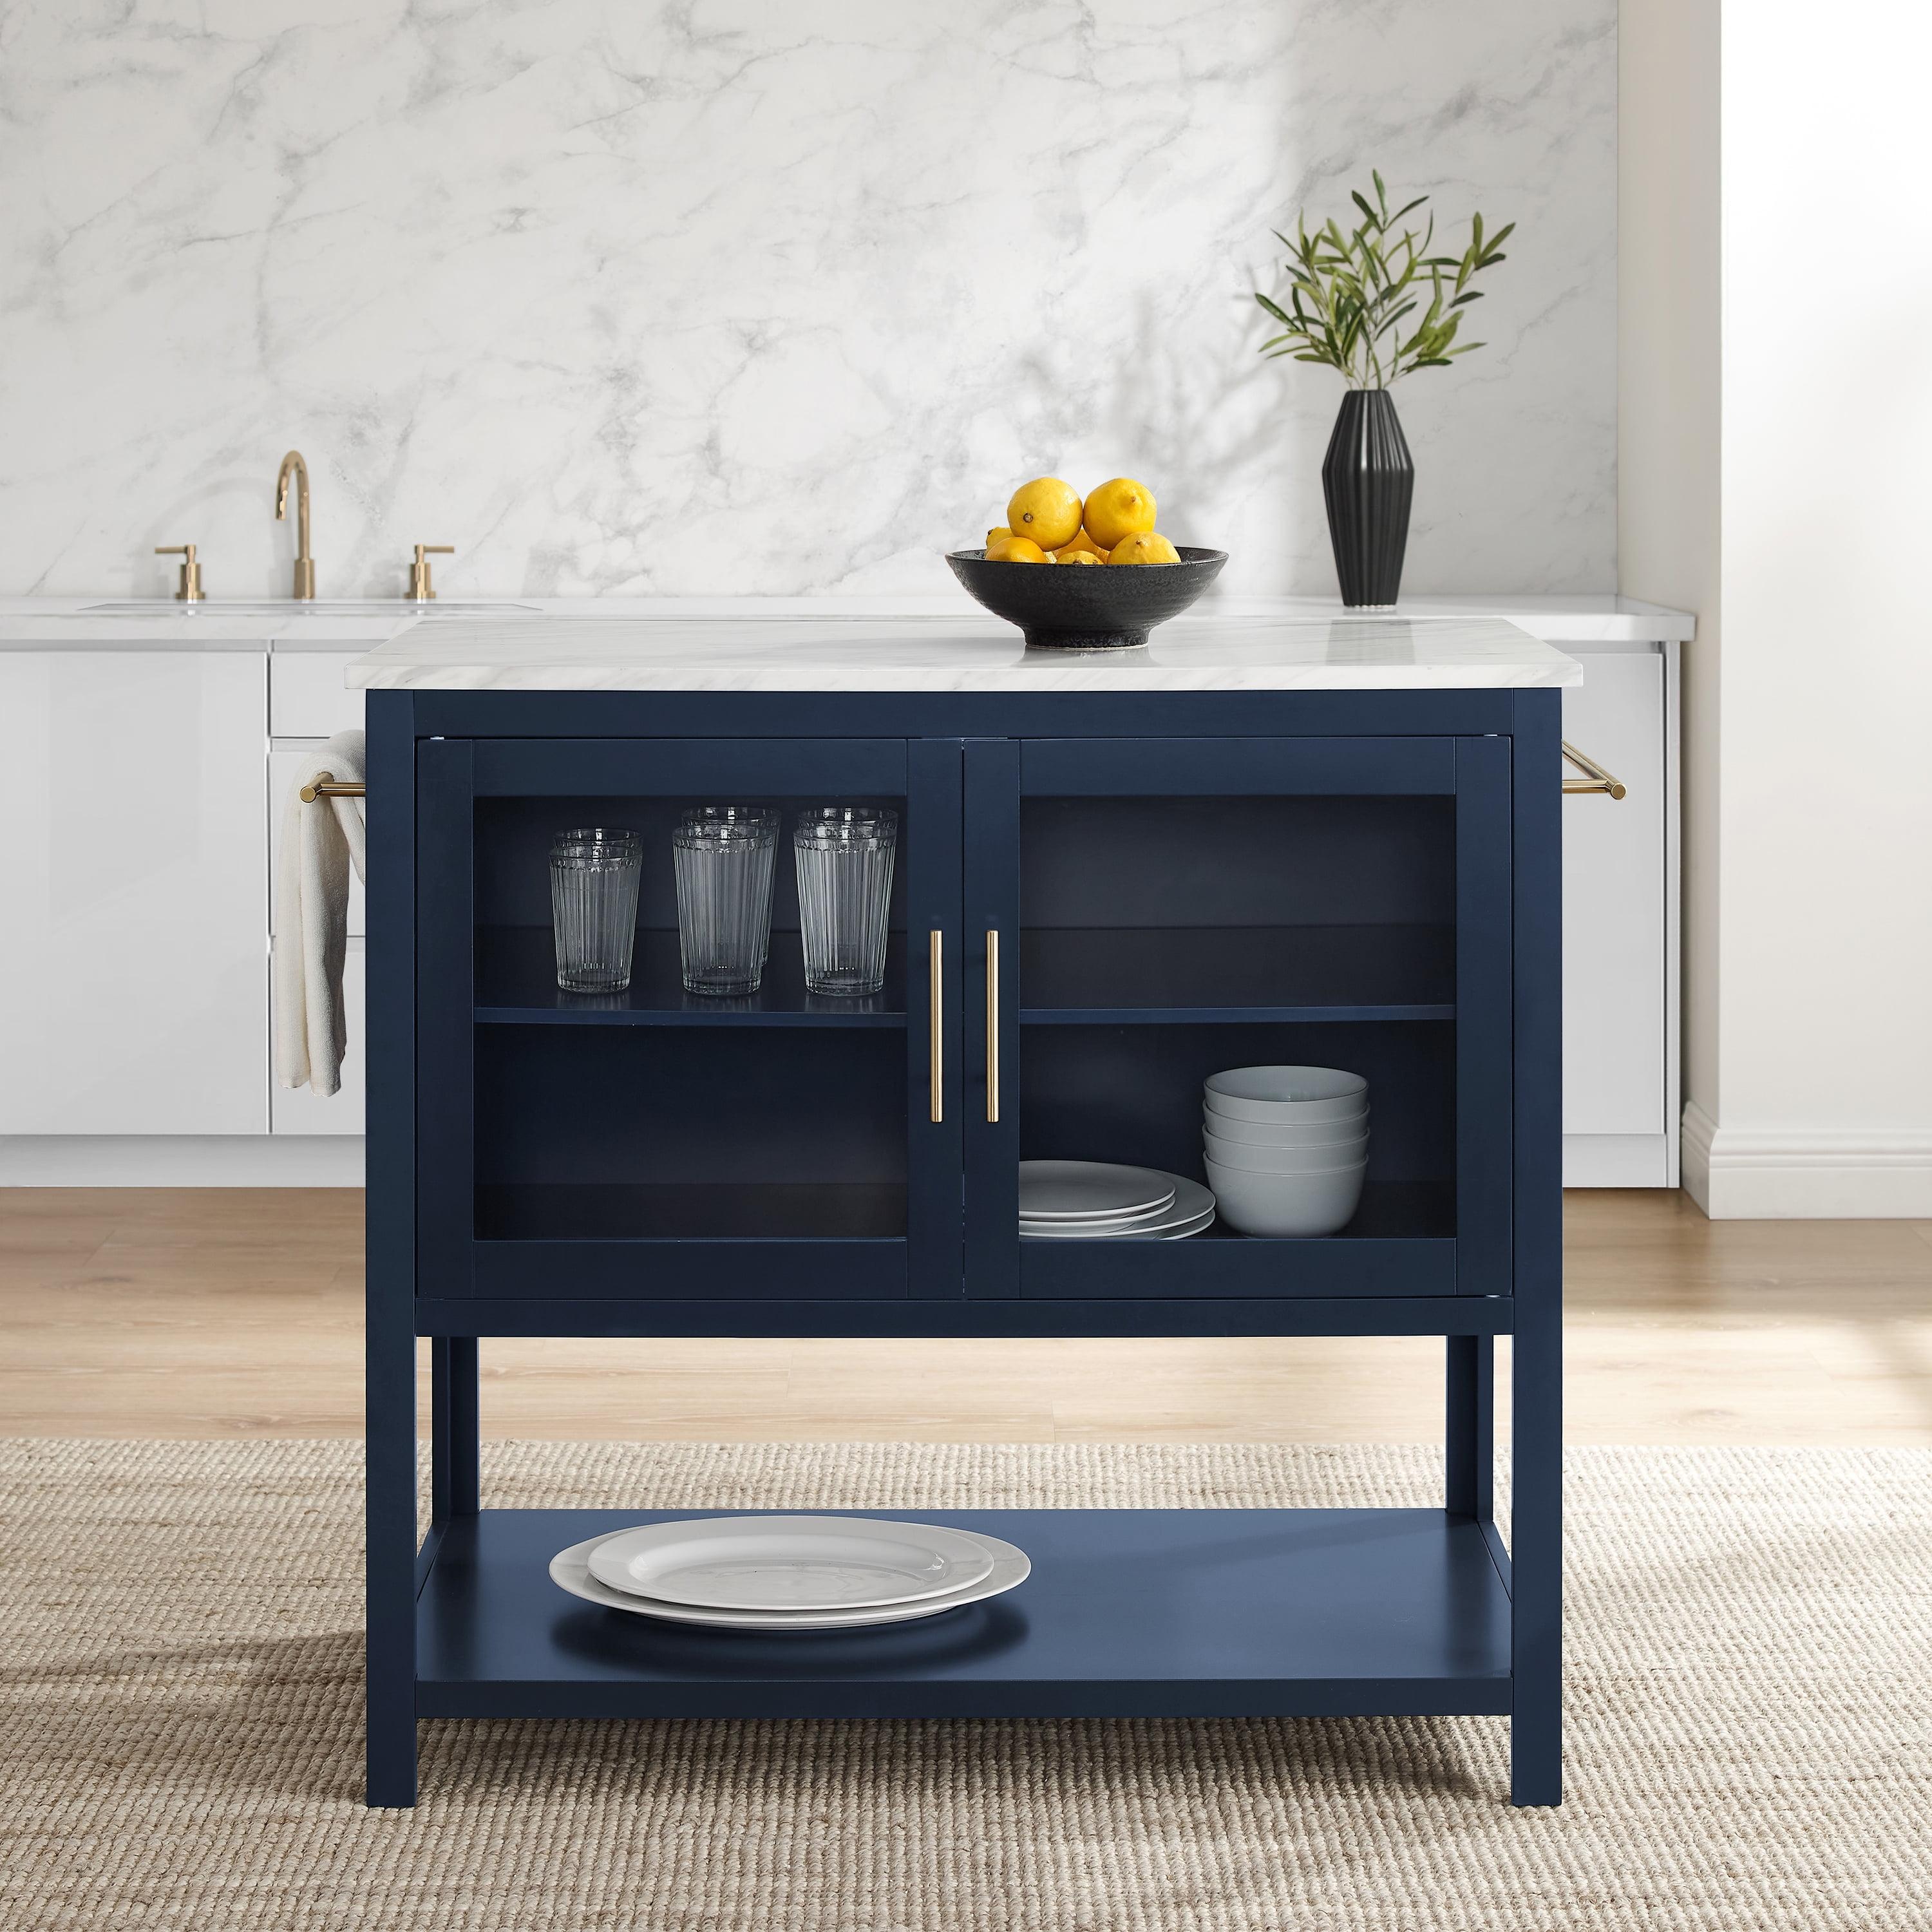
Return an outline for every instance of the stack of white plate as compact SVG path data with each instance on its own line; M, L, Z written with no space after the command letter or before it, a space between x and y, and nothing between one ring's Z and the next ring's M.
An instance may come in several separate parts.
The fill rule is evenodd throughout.
M1019 1232L1022 1239L1083 1240L1136 1238L1178 1240L1203 1231L1214 1220L1215 1196L1195 1180L1161 1171L1113 1164L1064 1160L1025 1160L1018 1164Z
M592 1538L559 1552L549 1565L551 1579L570 1594L610 1608L666 1621L716 1628L781 1633L848 1628L925 1618L1011 1590L1029 1574L1030 1561L1019 1549L999 1539L948 1526L814 1514L675 1519Z
M1366 1081L1358 1075L1334 1069L1281 1066L1244 1067L1216 1073L1204 1082L1205 1169L1224 1220L1243 1233L1268 1236L1322 1236L1337 1232L1353 1217L1359 1202L1367 1155L1369 1117Z

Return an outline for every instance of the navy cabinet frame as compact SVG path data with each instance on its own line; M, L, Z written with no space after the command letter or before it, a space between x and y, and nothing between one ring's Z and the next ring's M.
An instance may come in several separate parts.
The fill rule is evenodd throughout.
M368 1394L368 1802L414 1802L416 1720L426 1716L1508 1714L1516 1803L1560 1802L1559 698L1555 691L1214 694L1111 692L1072 695L378 692L370 694ZM1441 1334L1445 1341L1447 1484L1442 1510L1216 1512L1205 1542L1186 1512L994 1512L982 1520L1036 1552L1035 1579L999 1608L794 1648L660 1628L573 1604L543 1574L554 1550L640 1512L483 1510L477 1458L478 1339L536 1334ZM578 1024L480 986L476 904L479 800L660 798L733 794L892 796L906 808L902 1009L864 1020L904 1041L906 1139L903 1236L486 1238L478 1232L476 1043L492 1028ZM1342 1024L1453 1030L1454 1204L1442 1226L1327 1241L1021 1245L1013 1234L1021 1082L1054 1028ZM1026 1006L1021 825L1033 800L1434 797L1454 814L1452 986L1355 999L1330 992L1180 1014L1151 1005ZM1232 1544L1232 1586L1109 1621L1094 1607L1124 1598L1134 1555L1163 1549L1180 1574ZM1514 1514L1507 1551L1492 1510L1493 1336L1513 1335ZM927 933L940 934L945 962L941 1120L928 1118ZM430 1352L432 1484L428 1534L416 1522L416 1349ZM709 1023L637 1005L588 1022L616 1028ZM997 1008L983 998L986 933L1004 934ZM993 1049L1013 1099L988 1120L984 1075ZM736 1023L777 1028L818 1024L788 1009Z

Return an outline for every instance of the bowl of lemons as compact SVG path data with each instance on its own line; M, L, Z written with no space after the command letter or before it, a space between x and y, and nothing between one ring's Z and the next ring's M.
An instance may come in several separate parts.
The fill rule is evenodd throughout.
M1098 485L1084 498L1060 478L1047 477L1027 482L1011 497L1006 523L988 530L984 547L948 553L946 560L964 589L985 608L1022 628L1029 648L1099 651L1142 647L1154 627L1186 609L1214 581L1227 560L1224 550L1175 546L1156 529L1156 500L1145 484L1120 477Z

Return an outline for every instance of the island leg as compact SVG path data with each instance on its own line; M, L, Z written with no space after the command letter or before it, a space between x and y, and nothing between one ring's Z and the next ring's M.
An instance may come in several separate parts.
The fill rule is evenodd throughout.
M431 1342L432 1438L432 1514L437 1524L452 1516L475 1516L480 1508L478 1382L478 1342L474 1336L438 1337Z
M1562 1418L1562 934L1561 692L1533 688L1517 692L1512 804L1514 830L1514 1198L1512 1402L1512 1799L1520 1806L1560 1804L1562 1778L1561 1678Z
M1512 1364L1512 1668L1514 1706L1511 1724L1512 1802L1517 1805L1555 1805L1562 1802L1562 1366L1560 1303L1554 1293L1520 1294Z
M416 1467L415 1342L406 1313L392 1313L372 1304L367 1339L366 1496L367 1576L366 1648L367 1804L371 1807L412 1807L416 1798Z
M1493 1337L1485 1335L1447 1337L1445 1402L1445 1507L1448 1512L1489 1523L1493 1516Z

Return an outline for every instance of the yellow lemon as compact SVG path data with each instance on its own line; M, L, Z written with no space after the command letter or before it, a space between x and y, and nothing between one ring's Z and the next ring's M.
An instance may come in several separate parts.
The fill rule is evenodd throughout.
M986 532L986 547L989 549L995 543L1011 536L1013 533L1009 526L1000 526L989 529Z
M1048 560L1040 546L1026 537L1010 535L987 547L987 560L1004 562L1044 563Z
M1085 528L1082 527L1070 543L1061 547L1058 554L1060 562L1067 561L1076 554L1091 554L1096 561L1105 562L1107 553L1096 544Z
M1066 548L1056 554L1055 561L1061 565L1099 566L1104 563L1105 559L1093 551L1079 551Z
M1082 500L1069 484L1056 478L1042 478L1027 483L1014 494L1008 506L1008 522L1012 531L1036 543L1043 550L1055 550L1071 542L1082 526Z
M1090 494L1084 507L1084 525L1096 547L1109 552L1129 536L1152 531L1156 522L1156 499L1148 487L1132 478L1117 478L1102 484Z
M1167 538L1156 532L1148 531L1130 535L1111 551L1108 562L1116 565L1132 565L1175 563L1181 561L1177 550Z

